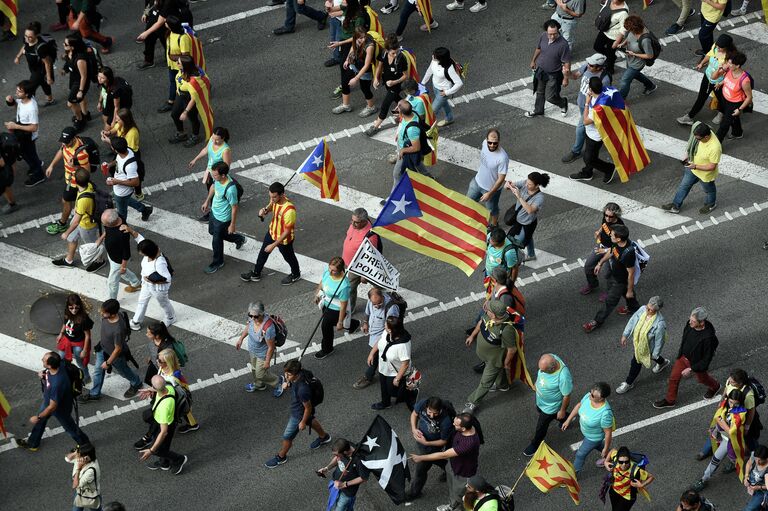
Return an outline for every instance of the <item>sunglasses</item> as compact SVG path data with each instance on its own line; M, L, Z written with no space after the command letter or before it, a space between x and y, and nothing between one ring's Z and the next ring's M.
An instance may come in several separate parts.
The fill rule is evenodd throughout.
M76 309L75 310L80 308L80 307L76 305L73 305L66 307L70 310Z
M247 314L248 317L254 319L260 318L261 316L262 315L257 315Z
M612 214L604 214L604 217L607 219L611 219L616 218L616 215Z
M620 465L626 465L630 464L630 460L617 460L617 464Z
M496 146L500 143L499 142L487 141L487 145L491 145Z

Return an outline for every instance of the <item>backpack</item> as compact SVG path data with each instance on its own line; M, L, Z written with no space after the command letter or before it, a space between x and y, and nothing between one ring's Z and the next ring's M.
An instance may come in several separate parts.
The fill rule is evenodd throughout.
M99 51L89 40L84 40L87 49L86 54L87 70L89 79L93 83L98 83L98 72L103 66L103 62Z
M97 168L100 164L100 153L99 148L95 141L91 137L80 136L79 138L82 143L73 153L73 160L77 161L78 155L83 151L87 152L89 163L89 169L92 173L97 171Z
M628 249L632 248L635 252L635 267L634 284L636 285L640 278L640 276L647 266L647 265L650 260L650 255L634 241L631 241L628 247L627 246L621 254L622 258Z
M116 88L121 89L125 92L125 96L121 102L121 108L125 108L130 109L133 105L132 106L133 97L133 93L132 86L124 78L120 77L115 77Z
M514 511L515 507L514 502L514 497L511 488L501 485L496 487L473 505L473 511L479 511L487 502L496 501L498 511Z
M755 377L751 376L748 379L748 385L753 391L755 403L755 406L758 406L766 402L766 391L763 385Z
M225 196L230 186L235 185L238 203L240 202L244 193L244 189L240 183L232 177L230 177L230 182L225 186L224 193Z
M752 101L745 107L741 110L745 113L752 113L754 109L754 96ZM755 86L755 82L754 78L751 74L744 70L744 72L750 81L751 89L754 95ZM741 86L743 79L739 79L739 85Z
M180 340L174 340L172 347L179 361L181 367L184 367L189 358L186 349L185 345Z
M415 126L419 128L420 154L423 156L429 155L433 150L430 144L430 140L427 134L427 132L430 128L419 115L414 112L414 115L418 120L413 120L406 125L404 129L407 136L407 131L410 127Z
M167 394L161 398L153 405L152 409L153 413L162 401L167 398L174 398L174 423L178 423L191 411L192 399L191 391L184 389L177 379L175 383L166 383L171 386L175 392L175 396Z
M513 303L512 310L507 309L511 316L518 315L524 318L525 313L526 309L526 303L525 299L519 289L515 286L511 290L507 287L504 293L500 293L499 298L505 294L509 294L513 299ZM518 328L522 333L522 327ZM523 322L524 325L524 319Z
M314 376L312 372L307 370L303 370L304 383L307 384L310 390L311 397L310 399L313 409L322 403L324 399L324 390L322 382Z
M108 209L114 209L114 202L111 194L93 185L93 192L84 192L80 194L80 198L94 199L94 205L93 212L89 216L92 221L101 226L101 215Z
M611 25L611 21L613 14L617 13L622 11L629 12L626 8L614 10L610 10L610 2L606 2L600 10L595 20L595 26L599 32L605 32L609 29Z
M642 43L644 39L650 40L652 49L652 53L653 57L650 59L644 59L645 65L648 66L654 66L656 59L658 59L662 51L662 47L660 42L657 36L652 32L650 31L642 35L638 40L638 46L639 44L642 52Z
M70 381L73 394L75 398L83 393L84 385L84 371L70 361L62 359L63 368L65 371Z
M390 309L394 306L398 306L399 314L399 319L402 324L407 310L408 305L406 300L398 293L394 291L386 293L390 300L389 304L386 305L385 309L385 313L384 317L386 318Z
M282 347L285 343L287 339L287 327L283 319L279 316L266 314L266 320L262 326L262 331L265 333L271 321L274 326L275 332L275 338L274 340L276 347Z
M463 80L466 78L468 66L467 63L463 65L457 62L452 60L454 70ZM449 68L444 68L444 75L445 79L449 81L453 86L454 82L450 77Z
M13 133L4 132L0 134L0 156L2 156L4 160L11 160L4 163L9 166L13 164L14 162L22 159L21 145L17 136Z
M35 45L34 50L38 60L42 61L43 57L40 56L40 49L45 45L47 50L44 56L52 58L52 63L56 62L58 54L58 48L56 40L49 34L41 34L37 36L39 40L37 45Z
M136 156L135 152L133 157L128 159L123 165L124 170L128 165L132 163L136 163L137 167L137 172L139 179L139 188L144 181L145 175L145 166L143 162L140 157Z

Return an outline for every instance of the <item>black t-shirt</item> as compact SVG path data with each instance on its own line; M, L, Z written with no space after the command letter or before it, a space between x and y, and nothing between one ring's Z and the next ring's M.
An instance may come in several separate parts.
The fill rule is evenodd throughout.
M407 70L407 62L405 56L399 51L393 63L389 63L388 52L385 50L379 58L383 66L382 75L382 79L384 83L390 80L397 80L401 78L403 73ZM403 84L398 84L398 88Z
M92 330L94 323L87 314L82 322L74 322L71 320L67 319L64 326L64 335L70 342L77 343L84 341L85 337L85 332Z
M601 222L599 233L599 238L598 242L604 247L608 247L612 246L612 243L610 235L611 229L617 225L625 225L622 219L617 217L614 223L610 224L606 222L604 217L601 217Z
M31 72L45 73L45 67L43 61L44 58L55 58L53 51L52 45L45 42L40 37L35 45L24 44L24 51L29 70Z
M354 480L358 477L362 477L364 479L368 479L368 472L366 468L360 464L357 460L353 461L349 459L343 459L334 471L332 478L341 482ZM346 488L340 488L340 492L348 496L355 496L360 486L361 485L353 485ZM346 471L342 477L343 468L347 467Z
M117 264L121 264L123 260L130 260L130 237L128 233L120 231L119 227L110 227L104 226L105 232L105 238L104 242L105 248L110 259Z
M130 109L132 106L132 91L130 86L127 81L120 77L115 77L114 85L110 88L106 89L106 99L104 107L103 114L111 118L114 113L114 101L116 98L120 100L120 108L125 108Z
M71 58L67 57L64 64L64 69L69 75L69 87L70 89L75 86L79 86L81 78L80 70L77 65L77 61L84 60L86 64L86 68L87 70L88 60L86 54L73 54Z
M66 371L63 365L58 370L56 374L46 373L44 384L43 398L44 397L43 405L47 407L51 399L57 403L56 414L71 415L72 411L73 399L72 387Z
M629 268L634 268L636 259L636 254L633 246L630 240L627 240L627 244L623 247L614 244L611 249L610 267L613 278L618 281L626 282Z

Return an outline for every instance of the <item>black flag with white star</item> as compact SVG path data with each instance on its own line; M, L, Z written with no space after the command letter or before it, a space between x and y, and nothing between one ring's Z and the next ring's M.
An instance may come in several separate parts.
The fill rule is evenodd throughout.
M395 504L400 504L405 501L406 480L410 480L410 474L407 462L407 455L397 435L385 419L377 415L359 445L354 456L368 471L376 476L380 485L386 492Z

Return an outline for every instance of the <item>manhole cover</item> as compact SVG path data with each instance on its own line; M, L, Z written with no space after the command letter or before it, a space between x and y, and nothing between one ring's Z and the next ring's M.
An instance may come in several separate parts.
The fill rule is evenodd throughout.
M61 293L51 293L41 297L32 304L30 312L30 318L32 323L36 329L47 334L55 335L59 333L64 322L64 312L67 298L69 293L59 292Z

